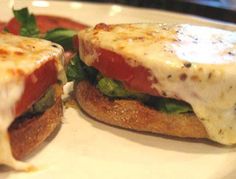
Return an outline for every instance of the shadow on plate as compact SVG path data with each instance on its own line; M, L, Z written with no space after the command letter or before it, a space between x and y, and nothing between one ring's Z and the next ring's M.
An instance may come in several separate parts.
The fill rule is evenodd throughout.
M236 169L233 170L227 174L223 176L217 177L215 178L218 179L235 179L236 177Z
M91 117L79 107L78 108L78 113L94 127L100 130L103 130L113 134L127 139L128 140L144 145L155 148L160 148L164 150L175 151L186 153L193 153L212 154L229 153L236 152L236 145L230 146L225 146L211 141L206 139L198 139L182 138L157 134L150 133L146 132L139 132L115 126L110 125L100 121L92 117Z

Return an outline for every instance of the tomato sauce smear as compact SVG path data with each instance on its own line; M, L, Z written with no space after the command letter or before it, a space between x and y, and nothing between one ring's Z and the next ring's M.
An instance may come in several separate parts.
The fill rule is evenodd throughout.
M67 18L55 16L47 15L35 15L36 21L36 23L41 33L44 33L50 30L57 28L66 28L74 30L80 30L85 28L88 27L87 25L77 22ZM9 31L11 33L18 35L20 31L20 23L14 18L13 18L7 23L6 27Z

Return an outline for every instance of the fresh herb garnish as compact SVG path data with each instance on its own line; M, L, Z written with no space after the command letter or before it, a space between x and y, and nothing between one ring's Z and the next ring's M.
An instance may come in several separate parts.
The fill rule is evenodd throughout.
M151 106L161 111L168 113L173 113L178 114L183 113L192 112L192 109L190 105L182 101L177 100L173 99L160 97L156 97L137 92L132 91L125 88L124 87L120 82L104 77L100 77L97 84L97 88L98 88L100 92L109 97L114 98L130 98L139 100L145 103L146 104Z
M137 99L142 101L146 101L149 99L148 95L146 95L142 93L137 92L125 89L121 83L119 82L106 77L100 77L99 81L98 79L97 87L100 91L101 92L105 95L114 98L130 98Z
M5 27L4 26L3 32L9 32L9 30Z
M86 78L85 75L86 77L86 75L83 68L81 61L80 61L78 56L77 55L73 57L70 61L68 65L66 70L66 74L68 81L80 81Z
M73 48L73 37L77 34L76 31L71 30L69 29L61 28L58 28L51 30L46 33L44 38L47 40L57 43L63 46L65 50L69 50L68 49L72 50Z
M154 107L161 111L169 113L174 113L178 114L182 113L193 112L193 110L191 106L187 103L182 101L177 100L168 98L156 97L153 101L152 103Z
M44 34L40 34L40 32L37 26L36 20L34 15L29 13L28 8L21 8L23 9L15 10L13 8L13 12L16 19L20 24L20 33L19 35L31 37L43 38L45 39L59 44L62 45L65 50L73 50L73 36L76 35L77 32L73 30L69 29L62 28L58 28L51 30L48 31Z
M70 61L68 65L66 70L66 74L68 81L81 81L86 79L91 81L95 80L96 77L98 72L97 71L97 70L91 67L89 67L83 63L80 59L78 55L75 55Z
M34 15L29 13L28 8L21 8L23 9L15 10L13 8L13 12L16 19L17 19L21 26L20 27L20 35L24 36L33 37L39 37L39 29L38 29Z

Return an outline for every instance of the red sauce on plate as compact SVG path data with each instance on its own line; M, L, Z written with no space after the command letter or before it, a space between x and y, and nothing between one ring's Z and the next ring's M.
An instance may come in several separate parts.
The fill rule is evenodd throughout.
M87 25L80 23L64 17L53 16L49 15L35 15L37 25L41 33L45 33L46 31L60 27L62 28L66 28L76 30L80 30L85 28L88 27ZM19 22L14 18L13 18L7 23L6 27L9 31L10 32L17 35L18 33L19 35L20 26Z

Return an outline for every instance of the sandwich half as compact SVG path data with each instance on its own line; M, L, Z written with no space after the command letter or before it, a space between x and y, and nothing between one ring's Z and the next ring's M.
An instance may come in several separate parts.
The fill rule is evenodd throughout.
M56 128L60 124L62 113L62 107L61 98L64 73L62 65L63 55L63 48L59 45L45 40L18 36L7 33L0 33L0 120L1 124L0 131L0 164L4 164L14 168L17 170L30 170L32 166L26 163L18 161L27 155L40 145Z
M209 27L205 27L186 24L123 24L113 25L99 24L94 27L79 31L77 44L80 58L75 58L68 67L68 77L75 80L75 93L76 99L83 110L96 119L112 125L118 126L139 131L146 131L174 136L196 138L206 138L227 145L236 144L236 32L228 31Z

